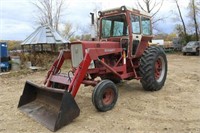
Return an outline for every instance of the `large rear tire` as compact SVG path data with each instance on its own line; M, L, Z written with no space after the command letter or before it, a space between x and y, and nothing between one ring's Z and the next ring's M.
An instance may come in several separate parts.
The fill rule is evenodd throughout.
M113 82L109 80L103 80L99 83L98 83L94 89L92 96L92 100L93 104L98 111L105 112L112 109L116 103L116 102L118 98L118 92L117 88Z
M163 86L165 82L167 74L167 59L164 50L160 47L152 46L145 50L141 58L140 63L140 73L142 78L140 81L144 89L148 91L156 91L160 90Z

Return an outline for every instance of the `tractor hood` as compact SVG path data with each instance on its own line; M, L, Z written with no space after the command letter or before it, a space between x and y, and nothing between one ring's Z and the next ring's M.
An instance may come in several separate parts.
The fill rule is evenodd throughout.
M119 42L103 41L99 42L101 41L80 41L76 42L70 43L70 47L72 62L72 66L76 68L76 66L77 68L82 60L83 60L86 53L90 48L96 49L100 48L98 49L109 49L120 48L120 44ZM94 66L95 65L91 64L90 68L94 68Z
M94 48L120 48L120 43L119 42L105 41L79 41L77 42L72 42L71 45L80 44L82 44L83 49Z

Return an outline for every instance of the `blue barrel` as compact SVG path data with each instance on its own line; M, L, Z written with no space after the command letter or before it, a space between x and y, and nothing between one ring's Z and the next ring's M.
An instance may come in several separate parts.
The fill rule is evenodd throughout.
M10 59L8 55L7 43L5 42L0 42L0 69L1 67L0 71L8 71L10 68L9 61Z
M0 45L0 49L1 53L0 57L8 57L8 51L6 42L1 42Z

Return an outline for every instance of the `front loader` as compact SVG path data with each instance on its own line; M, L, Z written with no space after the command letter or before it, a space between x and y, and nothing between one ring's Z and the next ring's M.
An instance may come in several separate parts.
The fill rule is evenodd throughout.
M65 50L61 51L58 57L54 62L47 74L44 84L40 86L28 81L26 83L21 97L18 106L19 109L45 126L52 131L55 131L68 124L74 119L79 116L80 110L74 99L82 83L86 86L90 85L94 87L94 90L92 94L92 102L97 110L104 112L112 109L116 104L118 96L118 90L116 84L124 80L130 80L135 79L140 80L144 89L148 91L156 91L161 89L165 82L167 74L167 61L166 56L162 48L154 46L148 46L153 36L152 34L151 17L146 13L123 6L121 7L100 12L99 13L99 19L100 23L99 30L99 41L83 41L73 42L69 44L69 50ZM61 68L65 60L71 60L71 69L66 73L61 73Z

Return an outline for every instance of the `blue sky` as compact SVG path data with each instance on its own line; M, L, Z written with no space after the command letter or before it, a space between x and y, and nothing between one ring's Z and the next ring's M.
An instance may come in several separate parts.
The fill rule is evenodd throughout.
M36 11L32 4L30 4L30 0L0 0L0 40L23 40L32 33L37 26L34 21L34 14ZM90 23L90 19L89 14L94 8L95 3L99 5L102 9L107 9L117 7L124 5L131 7L135 7L136 8L135 4L133 0L109 0L111 1L105 0L76 0L70 1L68 0L65 6L67 7L65 11L64 12L64 16L62 22L64 23L68 21L69 21L75 24L73 25L85 26L89 24ZM162 8L159 13L158 16L167 16L166 20L158 24L158 28L163 32L169 33L172 32L175 24L173 18L176 16L172 14L176 12L177 12L176 7L172 0L165 0L165 1ZM183 10L183 14L187 14L186 8L189 0L185 0L183 1L185 2L181 1L180 5ZM183 15L186 16L188 15Z

